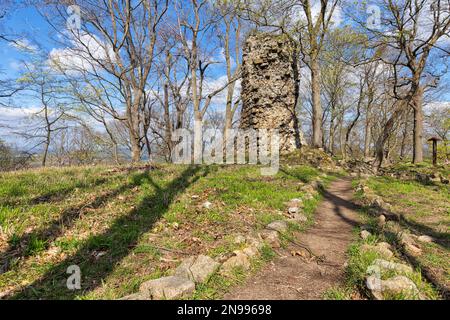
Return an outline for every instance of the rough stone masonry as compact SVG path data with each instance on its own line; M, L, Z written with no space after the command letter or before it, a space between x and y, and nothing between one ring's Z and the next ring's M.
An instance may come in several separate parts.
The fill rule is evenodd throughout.
M300 147L301 143L301 137L298 126L298 122L295 108L298 96L298 77L297 60L293 44L284 36L265 33L259 33L248 36L243 48L242 77L242 85L241 96L243 104L240 127L244 129L279 129L280 137L280 152L288 152Z

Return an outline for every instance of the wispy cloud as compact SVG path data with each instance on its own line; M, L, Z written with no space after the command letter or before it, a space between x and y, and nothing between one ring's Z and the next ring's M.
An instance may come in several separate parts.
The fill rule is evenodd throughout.
M96 36L87 33L77 38L72 38L70 41L70 46L63 48L56 48L52 49L49 55L49 64L56 69L63 69L67 71L78 71L91 70L97 66L97 61L106 60L114 61L112 49Z
M10 42L9 45L14 48L20 51L24 52L28 52L32 53L37 52L39 48L38 47L37 45L31 43L28 39L24 38L14 42Z

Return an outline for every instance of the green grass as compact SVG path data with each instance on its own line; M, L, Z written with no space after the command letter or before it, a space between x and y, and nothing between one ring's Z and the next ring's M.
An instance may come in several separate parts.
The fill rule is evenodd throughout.
M368 214L367 209L360 209L360 215L365 227L372 235L365 240L359 239L353 242L348 249L348 264L346 270L346 279L344 287L337 288L333 288L325 293L326 297L339 300L344 299L349 299L353 292L366 298L370 299L371 295L366 286L367 271L376 259L387 259L374 250L361 250L363 245L375 245L380 242L389 242L393 247L394 257L388 260L400 263L408 263L398 258L402 256L396 250L396 244L397 238L392 238L390 234L384 232L378 225L376 218ZM405 275L415 283L422 296L433 300L440 299L439 294L435 287L424 279L419 269L416 268L413 272ZM381 279L384 280L395 276L404 274L395 272L391 270L384 270L381 275ZM385 295L383 299L390 300L398 300L411 299L412 297L401 295ZM355 235L360 233L361 228L354 228Z
M53 168L0 174L0 241L0 262L9 261L8 271L0 275L0 292L11 291L9 298L18 299L32 298L55 299L114 299L135 292L143 281L167 274L186 256L200 254L215 256L229 253L242 247L233 243L234 235L256 233L265 223L282 218L278 213L285 210L285 203L291 199L303 197L301 186L319 176L322 172L307 166L293 166L282 170L274 177L261 176L259 166L193 166L159 165L156 169L147 171L104 167ZM240 281L242 272L237 272L234 279L212 278L203 291L198 289L198 297L218 296L228 287ZM74 264L79 265L82 273L82 290L70 291L65 286L67 267ZM305 214L311 217L320 196L305 201ZM274 256L270 248L263 248L261 258L254 264L263 263ZM213 204L209 210L201 205L207 200ZM333 178L329 176L323 179L326 184ZM290 232L301 228L292 226Z
M434 274L437 282L441 285L450 285L450 266L448 262L450 257L450 188L446 185L424 185L415 181L403 181L392 178L382 177L376 177L368 179L367 186L376 194L392 205L393 211L402 214L404 219L401 224L403 228L407 229L411 232L420 235L425 234L434 237L437 241L431 244L420 244L424 253L417 258L417 264L420 268L425 269ZM423 168L428 168L424 164Z
M352 292L349 288L345 288L337 287L336 288L332 288L325 291L323 295L323 299L326 300L351 300L351 296Z

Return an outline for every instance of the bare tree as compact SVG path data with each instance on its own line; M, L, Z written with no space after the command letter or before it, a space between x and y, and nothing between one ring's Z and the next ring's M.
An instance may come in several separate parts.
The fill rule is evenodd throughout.
M30 97L36 99L39 103L39 110L33 114L30 125L18 132L22 136L35 142L33 149L43 145L43 153L41 162L42 166L46 166L49 150L54 134L67 127L59 123L67 116L64 106L64 83L54 75L51 69L46 66L44 62L34 59L29 63L24 63L25 71L18 81L26 87L26 91Z
M202 52L201 39L207 36L220 17L211 5L209 0L190 0L188 4L179 2L176 9L177 10L178 28L186 59L188 60L190 73L190 93L194 116L194 122L196 126L201 123L211 103L212 99L226 88L232 83L236 81L237 77L229 80L228 82L204 95L206 75L207 69L213 64L218 62L211 59L211 54L205 46ZM194 130L195 134L194 141L195 145L194 150L198 152L202 151L201 140L199 137L200 130Z
M76 2L80 6L83 20L80 31L74 28L68 32L58 32L70 45L67 55L74 56L77 63L65 64L62 58L54 55L54 64L60 69L66 69L71 76L83 78L83 84L77 89L82 95L86 92L97 99L96 106L111 117L125 123L129 133L131 146L132 160L136 162L140 160L144 136L142 124L148 97L148 87L154 60L156 54L155 50L158 37L159 26L168 9L168 0L144 0L134 4L130 0L110 1L106 3L100 0L85 0ZM58 25L49 17L54 17L56 12L61 19L59 26L66 21L67 17L65 7L68 3L62 0L55 1L46 15L48 22L58 31Z
M239 14L239 7L237 1L219 1L215 4L218 7L224 28L224 31L218 35L223 43L223 54L225 58L227 79L230 84L227 88L225 112L224 137L228 136L227 131L232 128L233 119L240 102L240 98L235 98L236 81L233 81L239 77L241 65L241 44L242 20Z
M431 86L435 86L440 76L440 72L433 72L429 65L429 61L434 51L440 51L448 54L449 50L443 47L440 40L448 36L450 28L450 0L404 0L400 1L385 0L378 2L383 14L382 22L385 27L380 30L368 28L370 32L376 36L377 46L387 48L384 55L378 57L393 66L394 78L393 95L401 102L399 105L413 109L413 163L423 162L423 98L425 90Z

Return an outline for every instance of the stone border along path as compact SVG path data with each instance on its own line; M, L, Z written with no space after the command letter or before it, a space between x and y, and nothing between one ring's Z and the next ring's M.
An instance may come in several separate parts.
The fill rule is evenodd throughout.
M423 234L415 234L406 228L403 228L400 223L404 218L392 211L392 206L374 193L366 184L363 179L355 190L361 193L364 204L369 207L369 214L378 217L378 226L395 237L400 245L397 248L407 261L420 270L420 272L425 279L436 287L442 297L446 300L450 299L450 289L447 284L441 282L427 266L421 265L416 261L416 257L422 255L421 243L428 243L437 241L433 237ZM396 277L396 279L392 278L390 282L381 284L385 287L385 291L395 291L395 287L391 283L398 284L397 288L405 288L411 296L417 296L421 299L425 299L418 290L415 284L408 277ZM382 293L372 289L375 279L369 276L366 280L366 284L375 299L382 299ZM378 243L375 251L379 251L380 245L386 247L385 255L388 259L393 256L391 245L387 243ZM367 230L362 230L360 234L361 238L365 239L371 235ZM390 265L392 268L392 261Z
M299 251L299 246L289 245L284 255L279 257L267 265L257 274L249 278L244 285L234 288L223 297L227 299L261 300L272 299L276 300L285 299L321 299L326 290L344 283L345 277L346 251L354 236L352 231L355 226L359 225L357 206L351 202L353 192L350 179L345 178L334 181L324 192L324 199L316 210L314 225L305 232L298 235L295 241L304 244L317 256L322 259L311 261L300 258L308 255L303 251Z
M239 267L246 271L250 270L251 266L251 260L260 255L260 251L265 243L274 248L281 248L280 238L288 229L288 223L284 220L277 220L267 225L263 231L254 236L248 236L238 235L235 240L236 243L247 245L241 250L234 251L232 256L221 264L210 257L203 255L193 256L183 260L181 264L172 272L172 275L152 280L147 281L141 284L139 292L120 298L120 300L143 300L178 299L191 296L194 292L197 284L205 283L214 273L219 272L224 275L232 273L235 267ZM302 223L307 221L307 217L300 212L303 205L302 199L295 198L287 202L287 213L288 221ZM315 195L320 187L320 177L317 180L303 186L301 190L305 193L303 198L310 199ZM308 247L295 241L290 241L298 246L303 248L309 253L310 258L314 258L313 253Z

